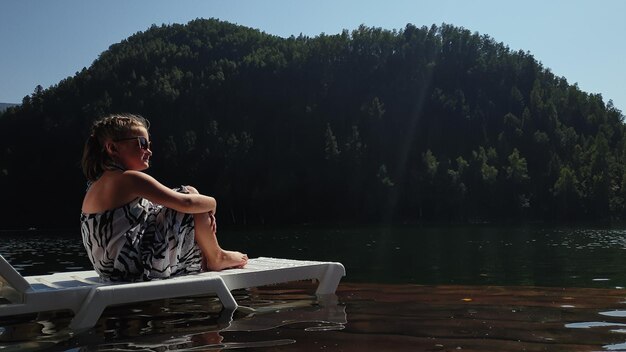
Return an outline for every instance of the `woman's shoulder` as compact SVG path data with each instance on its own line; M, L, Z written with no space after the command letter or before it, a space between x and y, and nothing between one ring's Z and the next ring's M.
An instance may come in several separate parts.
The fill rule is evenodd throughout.
M151 176L141 171L131 170L127 170L123 171L110 171L104 174L98 181L108 189L117 191L122 194L126 194L133 193L133 191L149 185L158 184L158 181Z
M128 185L132 187L142 184L158 184L159 182L153 177L146 173L141 171L131 170L127 170L120 173L117 177L116 181Z

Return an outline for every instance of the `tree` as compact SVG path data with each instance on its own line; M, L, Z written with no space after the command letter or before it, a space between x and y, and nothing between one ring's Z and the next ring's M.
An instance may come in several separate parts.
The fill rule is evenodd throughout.
M561 168L559 177L554 186L553 190L554 194L557 198L558 211L558 215L561 219L572 220L579 214L579 202L582 197L582 193L580 189L580 184L573 171L567 167Z
M325 151L325 160L336 160L340 153L335 135L334 134L329 123L327 123L325 132L324 136L325 142L324 153Z

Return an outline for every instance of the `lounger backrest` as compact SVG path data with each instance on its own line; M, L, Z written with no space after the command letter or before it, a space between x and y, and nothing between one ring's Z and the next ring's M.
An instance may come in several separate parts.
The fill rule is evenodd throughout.
M7 285L16 291L21 294L25 292L31 288L30 284L28 283L20 273L16 271L14 267L9 264L1 254L0 257L0 291L4 291Z

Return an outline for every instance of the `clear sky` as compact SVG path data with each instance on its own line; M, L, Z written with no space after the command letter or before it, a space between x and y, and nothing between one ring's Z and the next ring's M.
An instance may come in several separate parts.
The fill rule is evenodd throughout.
M153 24L185 23L196 18L216 18L284 37L303 34L313 37L321 33L336 34L344 29L353 30L361 24L388 29L403 29L408 22L418 26L447 23L487 35L515 50L528 51L555 74L567 78L569 83L577 83L583 91L602 94L606 103L611 98L617 108L626 113L626 69L623 63L626 56L626 1L620 0L470 0L306 0L59 0L0 0L0 102L18 103L39 84L46 88L90 65L108 47L137 32L146 30Z

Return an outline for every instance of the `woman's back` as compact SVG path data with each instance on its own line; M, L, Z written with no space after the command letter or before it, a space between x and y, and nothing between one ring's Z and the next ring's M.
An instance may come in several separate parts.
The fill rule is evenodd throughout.
M114 170L116 171L105 171L99 179L91 183L85 195L82 206L82 212L85 214L94 214L118 208L132 201L137 198L133 193L128 191L124 181L124 175L122 171Z

